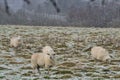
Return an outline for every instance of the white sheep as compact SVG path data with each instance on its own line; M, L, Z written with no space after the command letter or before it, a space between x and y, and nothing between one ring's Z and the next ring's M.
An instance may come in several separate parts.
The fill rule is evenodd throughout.
M108 62L106 61L110 62L111 58L108 51L105 49L99 46L96 46L92 48L91 51L91 56L95 59L100 60L106 62Z
M21 40L21 36L17 36L19 37L12 37L10 40L10 46L13 47L17 47L22 44Z
M32 67L34 70L34 72L36 68L37 69L40 75L40 70L39 69L40 67L44 67L48 69L48 74L49 72L49 67L53 67L51 66L55 65L55 59L54 61L55 56L55 52L53 50L50 46L47 46L43 48L43 52L41 53L34 53L31 57L31 61Z

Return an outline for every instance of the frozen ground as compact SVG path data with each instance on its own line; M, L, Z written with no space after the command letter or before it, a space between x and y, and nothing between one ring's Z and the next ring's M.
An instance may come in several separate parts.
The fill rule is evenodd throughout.
M0 26L0 80L48 80L46 79L53 80L115 80L119 80L120 78L120 28L87 28L67 27L47 27L37 26L39 27L31 26L13 26L7 25L5 26ZM42 74L39 77L39 74L33 74L32 71L30 60L31 55L35 52L41 52L42 47L46 46L44 45L50 45L55 51L57 55L56 56L56 66L52 68L51 69L50 74L46 74L44 69L41 69ZM102 46L105 48L109 50L111 56L113 56L111 64L106 63L94 60L90 57L90 48L96 45ZM12 36L15 36L18 35L22 36L24 44L20 47L18 49L12 48L9 45L9 41Z

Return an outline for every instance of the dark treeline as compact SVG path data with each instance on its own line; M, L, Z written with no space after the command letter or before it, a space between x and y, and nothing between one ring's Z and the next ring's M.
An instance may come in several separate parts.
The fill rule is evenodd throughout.
M50 26L71 26L90 27L120 27L120 0L35 0L37 1L29 0L18 0L18 3L22 4L18 6L16 4L14 1L16 0L2 0L0 2L0 24L4 24L25 25ZM27 5L25 1L29 1L29 5L27 2ZM53 2L51 4L51 1L55 1ZM13 4L11 4L12 2L13 1ZM7 7L6 5L7 2Z

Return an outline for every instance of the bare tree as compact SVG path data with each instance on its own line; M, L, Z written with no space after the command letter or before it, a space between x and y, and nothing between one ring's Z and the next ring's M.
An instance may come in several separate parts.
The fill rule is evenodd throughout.
M105 5L105 0L102 0L101 3L101 5ZM95 0L90 0L90 2L93 2L97 0Z
M53 5L58 13L60 12L60 10L55 1L56 0L50 0L50 1Z
M5 8L6 13L9 15L10 15L9 7L7 1L8 0L4 0Z
M24 0L24 2L27 2L25 3L30 4L30 1L28 0Z
M8 6L8 4L7 0L4 0L5 7L5 11L9 16L11 14L9 9L11 8ZM28 4L30 4L30 1L28 0L22 0Z
M8 4L7 0L4 0L5 8L6 13L9 15L11 14L9 9L11 8L8 6ZM60 10L58 6L57 5L56 1L54 0L50 0L50 1L58 13L60 12ZM30 0L22 0L29 5L31 3Z

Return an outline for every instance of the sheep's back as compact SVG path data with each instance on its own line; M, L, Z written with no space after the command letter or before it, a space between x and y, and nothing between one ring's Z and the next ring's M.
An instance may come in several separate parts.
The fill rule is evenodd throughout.
M91 53L92 57L96 58L97 59L103 59L104 57L109 55L107 50L101 47L94 47L91 49Z
M11 38L10 43L11 46L17 47L19 44L18 45L18 40L15 38Z
M91 53L92 57L97 58L97 59L102 56L104 51L103 48L99 47L94 47L91 49Z

